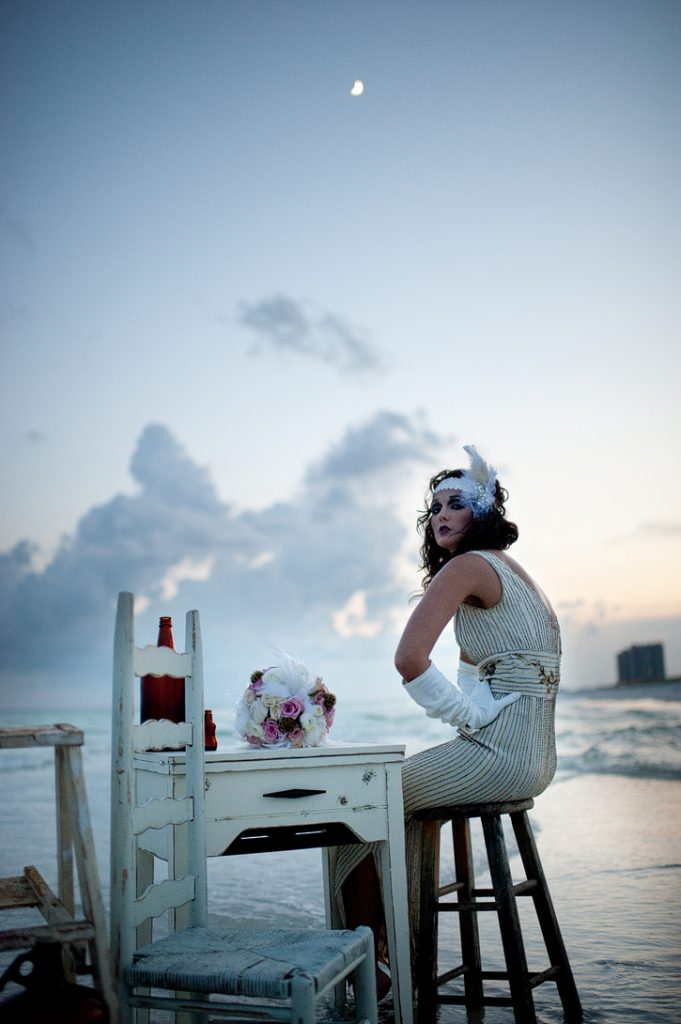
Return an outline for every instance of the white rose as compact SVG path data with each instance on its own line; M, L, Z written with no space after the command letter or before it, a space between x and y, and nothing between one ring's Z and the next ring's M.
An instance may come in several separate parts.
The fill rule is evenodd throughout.
M264 732L261 725L251 720L249 720L246 725L244 735L260 739L264 738Z
M325 728L323 725L320 727L316 727L307 732L306 733L306 742L311 746L316 746L321 743L325 735Z
M250 708L250 716L253 721L258 724L262 724L268 715L268 708L262 701L258 700L253 703Z
M326 724L323 717L309 712L304 712L300 718L300 723L305 732L306 744L316 747L326 732Z
M303 729L307 731L313 727L314 717L311 712L306 710L300 715L299 722Z

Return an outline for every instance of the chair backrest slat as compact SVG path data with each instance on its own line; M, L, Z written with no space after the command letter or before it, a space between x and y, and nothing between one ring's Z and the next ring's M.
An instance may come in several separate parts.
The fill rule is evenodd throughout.
M138 835L149 829L159 829L171 824L176 826L193 820L193 798L188 797L180 800L175 800L171 798L152 800L141 806L133 808L132 822L134 835Z
M136 928L150 917L158 917L170 910L184 905L194 898L195 892L195 879L189 875L177 880L166 879L149 887L141 897L134 901L133 914L133 923Z
M143 723L133 727L133 746L135 752L162 750L181 750L192 743L192 726L190 722L175 723L168 720L148 720Z
M134 648L134 672L136 676L152 675L161 676L165 675L177 678L183 678L192 672L192 659L190 653L180 653L166 646L149 645L143 648Z

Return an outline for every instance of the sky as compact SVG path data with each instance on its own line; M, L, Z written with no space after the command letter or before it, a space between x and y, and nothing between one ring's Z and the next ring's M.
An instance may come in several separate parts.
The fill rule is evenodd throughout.
M114 605L120 589L136 593L138 643L155 642L158 616L172 614L181 641L183 612L196 606L203 621L207 695L215 704L281 647L314 664L340 693L396 693L393 652L419 586L416 517L431 473L466 461L461 446L473 443L497 469L521 536L511 552L550 595L563 625L565 687L576 689L615 681L617 652L633 643L664 642L668 675L681 674L681 476L679 466L681 103L681 5L663 0L480 0L247 0L5 0L0 11L0 325L2 332L0 579L1 702L7 705L109 700ZM449 632L437 647L439 667L454 672L457 650Z

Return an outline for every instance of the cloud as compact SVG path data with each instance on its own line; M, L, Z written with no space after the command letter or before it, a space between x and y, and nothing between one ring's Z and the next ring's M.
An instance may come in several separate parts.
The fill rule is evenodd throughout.
M367 615L366 595L363 591L359 590L354 593L340 610L333 614L332 619L334 628L341 637L347 637L357 636L372 637L377 635L383 627L381 620L368 620Z
M681 537L681 522L668 520L650 520L639 523L631 533L614 538L610 541L610 545L628 544L633 540L672 540Z
M257 353L261 344L282 352L287 352L309 357L351 372L373 371L379 368L381 362L378 350L365 339L342 316L327 312L317 316L308 315L301 304L284 295L274 295L253 304L241 303L237 312L237 321L255 334L258 340L251 350Z
M411 465L435 461L446 440L429 430L420 417L408 417L398 413L385 411L380 413L367 424L349 429L343 439L322 459L308 470L306 477L307 484L312 487L331 483L336 487L352 485L366 487L368 482L381 478L383 482L401 468Z
M25 221L11 215L4 206L0 205L0 227L5 231L17 242L32 252L36 249L34 238Z
M641 523L638 530L638 534L643 536L660 538L681 537L681 522L661 521L650 521Z
M33 428L26 432L25 437L26 440L33 444L41 444L47 442L47 435L36 428Z
M139 488L133 495L118 494L83 515L73 536L64 539L51 561L39 572L35 547L25 540L0 557L0 640L5 678L24 679L49 669L69 675L74 686L83 677L89 699L105 700L109 694L112 628L116 594L127 589L136 594L139 643L154 642L158 615L172 614L181 640L184 611L195 606L202 614L208 685L234 686L266 656L270 645L288 649L321 664L330 659L380 658L390 673L396 613L408 599L394 561L410 528L389 504L376 515L376 495L387 473L399 484L417 464L430 465L440 441L418 418L382 411L360 426L351 428L304 476L296 500L238 513L218 496L207 471L195 463L163 424L150 424L143 430L131 459L130 471Z

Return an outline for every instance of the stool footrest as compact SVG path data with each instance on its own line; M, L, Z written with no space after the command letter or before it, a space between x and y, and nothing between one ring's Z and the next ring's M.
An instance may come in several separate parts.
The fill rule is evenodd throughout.
M554 965L541 972L531 972L529 976L530 980L530 986L533 988L547 981L553 981L560 972L560 967Z
M486 996L481 1001L482 1005L489 1006L513 1006L513 1001L510 996ZM466 1005L466 997L463 995L438 995L436 1001L440 1005Z
M452 912L457 913L468 912L497 911L497 903L493 901L486 902L474 901L467 902L459 901L457 902L439 902L435 905L438 913L443 912Z
M457 967L449 970L436 978L435 983L435 987L437 988L467 973L470 969L469 965L462 964Z
M527 972L531 987L535 987L547 981L554 980L561 968L554 965L540 972ZM457 967L452 969L437 977L435 984L437 988L463 975L470 970L469 965L461 964ZM509 977L508 972L502 971L480 971L480 977L482 981L488 981L495 980L508 981Z
M529 972L528 976L530 988L535 988L547 981L554 981L561 968L554 966L540 972ZM464 1005L467 997L462 993L442 993L436 990L435 1000L438 1005ZM445 973L437 978L435 983L436 989L445 984L463 975L469 970L469 966L463 964L458 967ZM482 1006L505 1006L514 1005L511 996L492 996L482 995L479 1001ZM508 972L494 971L482 971L480 976L482 981L509 981Z
M438 897L449 895L453 893L461 891L464 887L464 883L455 881L439 888L438 891ZM489 890L489 894L492 894L492 890Z
M474 900L467 902L460 900L456 902L440 902L439 897L459 891L463 888L463 883L453 883L438 890L438 899L436 906L437 912L473 912L497 910L498 906L496 900L490 899L496 895L493 889L472 889L472 896L480 896L489 898L490 902L481 902ZM533 894L537 888L537 880L530 879L518 883L512 886L514 896L528 896Z

